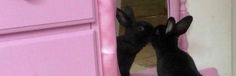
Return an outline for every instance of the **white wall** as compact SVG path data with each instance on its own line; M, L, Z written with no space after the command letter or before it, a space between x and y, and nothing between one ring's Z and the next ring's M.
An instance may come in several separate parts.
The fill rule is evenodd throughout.
M233 42L233 51L232 49L233 53L233 76L236 76L236 1L234 0L232 0L233 8L233 14L232 12L233 18L233 26L232 24L233 28L233 31L232 29L233 33L232 36L233 34L233 40L232 38Z
M190 13L190 14L194 16L194 21L189 31L188 30L189 45L189 49L190 53L193 57L195 60L198 67L202 68L211 67L215 67L218 69L220 76L232 76L231 71L231 20L231 0L188 0L188 4L187 6Z

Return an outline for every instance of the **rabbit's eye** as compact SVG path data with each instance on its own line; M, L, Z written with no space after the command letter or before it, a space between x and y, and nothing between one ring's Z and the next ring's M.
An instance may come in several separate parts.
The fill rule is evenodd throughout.
M140 31L144 31L144 27L137 27L137 30Z

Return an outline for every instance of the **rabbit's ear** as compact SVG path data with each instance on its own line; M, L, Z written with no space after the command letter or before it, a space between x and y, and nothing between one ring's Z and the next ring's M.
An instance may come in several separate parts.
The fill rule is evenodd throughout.
M172 17L170 17L167 22L167 26L165 34L166 32L166 34L171 32L173 29L174 24L175 26L175 19Z
M132 21L133 23L135 20L135 15L133 10L130 6L126 6L124 9L124 11L127 15Z
M117 7L116 16L116 17L119 23L124 26L127 27L131 26L132 22L131 20L125 12L118 8Z
M179 36L179 35L183 34L187 31L190 26L192 22L193 18L192 16L187 16L185 17L178 22L174 27L174 30L173 30L175 33L176 34Z

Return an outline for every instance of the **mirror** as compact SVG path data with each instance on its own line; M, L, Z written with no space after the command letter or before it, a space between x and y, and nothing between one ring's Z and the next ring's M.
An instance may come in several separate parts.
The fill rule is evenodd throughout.
M137 22L138 21L143 20L141 21L146 21L152 24L154 27L160 24L165 24L168 16L166 0L121 0L120 5L117 5L122 9L123 9L127 6L130 6L134 11ZM133 64L130 72L135 72L143 70L156 66L156 57L155 52L153 48L150 43L144 47L137 55ZM125 31L123 26L118 25L119 30L117 31L118 33L118 35L120 35L124 34Z

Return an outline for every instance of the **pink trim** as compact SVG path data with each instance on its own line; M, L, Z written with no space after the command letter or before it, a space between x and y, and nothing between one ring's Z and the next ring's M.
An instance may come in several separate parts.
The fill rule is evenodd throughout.
M188 42L186 34L182 34L184 35L180 36L179 41L179 47L180 47L185 51L187 51L188 47ZM180 19L186 16L187 15L188 15L187 9L185 5L186 5L186 0L180 0Z
M179 12L180 7L179 0L167 0L168 4L168 13L169 17L173 17L178 20L179 20L179 15L180 17Z
M99 14L98 19L100 20L99 23L101 43L101 49L100 47L102 54L103 71L103 75L101 76L118 76L119 72L118 71L117 59L116 50L116 38L115 21L115 13L116 9L115 4L116 6L115 0L98 0L98 4L99 8L98 7Z
M169 12L168 10L169 16L170 17L174 17L177 21L181 19L183 17L187 15L188 15L187 10L186 6L185 8L186 0L169 0L166 2L170 3L168 5L169 10L168 8ZM179 37L179 47L185 51L187 51L188 45L188 43L186 35L185 34Z

